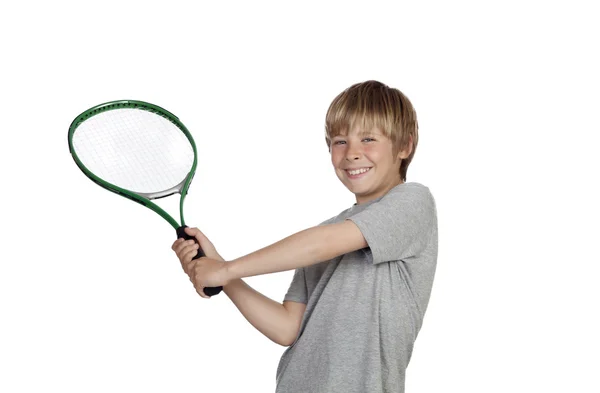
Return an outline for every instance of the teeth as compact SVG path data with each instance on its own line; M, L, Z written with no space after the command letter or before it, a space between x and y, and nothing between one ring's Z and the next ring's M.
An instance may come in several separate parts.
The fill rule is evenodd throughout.
M369 168L361 168L363 169L353 170L348 170L348 173L351 175L356 175L361 174L366 172L371 169Z

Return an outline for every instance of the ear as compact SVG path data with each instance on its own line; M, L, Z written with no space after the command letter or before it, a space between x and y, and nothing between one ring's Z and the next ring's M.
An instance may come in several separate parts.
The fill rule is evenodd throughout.
M403 150L398 153L397 158L400 159L406 159L411 153L413 149L413 138L411 134L409 137L409 143L407 147Z

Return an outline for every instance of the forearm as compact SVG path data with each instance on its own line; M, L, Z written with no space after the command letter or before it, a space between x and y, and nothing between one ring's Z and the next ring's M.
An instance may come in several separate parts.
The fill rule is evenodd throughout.
M327 231L325 227L313 227L290 236L267 247L232 261L228 266L230 272L230 276L234 279L290 270L311 265L334 257L335 255L329 256L323 252L324 248L323 246L327 236Z
M265 296L251 287L241 279L234 279L223 287L223 291L232 301L245 318L258 330L274 342L283 346L287 346L294 339L298 329L286 308L281 304ZM225 261L217 252L215 259Z
M281 304L265 296L251 287L240 279L236 279L225 285L223 291L232 301L246 319L258 330L274 342L283 346L288 346L297 333L297 329L287 309Z
M349 221L339 223L317 226L301 231L262 249L232 261L227 265L228 275L231 279L235 279L290 270L308 266L328 260L340 255L366 247L367 243L355 224Z

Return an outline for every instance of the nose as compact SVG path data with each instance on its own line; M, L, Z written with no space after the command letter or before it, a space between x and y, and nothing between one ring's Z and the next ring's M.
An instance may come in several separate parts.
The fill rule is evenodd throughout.
M348 147L346 155L346 159L349 161L358 160L362 157L362 153L359 147L358 147L354 144L348 143Z

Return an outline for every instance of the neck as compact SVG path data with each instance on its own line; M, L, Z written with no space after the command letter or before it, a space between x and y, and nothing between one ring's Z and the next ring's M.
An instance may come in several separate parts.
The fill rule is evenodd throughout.
M399 178L398 180L390 183L383 189L367 195L356 195L356 204L358 205L366 203L383 196L393 188L400 184L401 184L405 183L401 180Z

